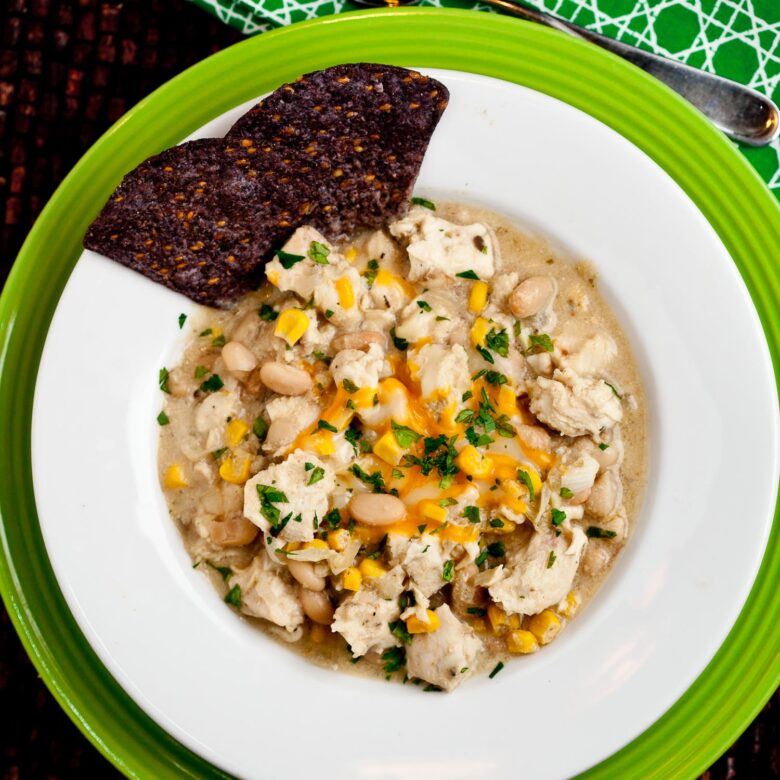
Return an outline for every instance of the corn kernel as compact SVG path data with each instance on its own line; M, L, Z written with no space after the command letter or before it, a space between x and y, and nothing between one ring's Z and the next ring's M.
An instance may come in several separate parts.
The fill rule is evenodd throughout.
M510 630L516 630L520 628L521 623L521 619L520 615L516 614L512 614L507 616L507 625Z
M429 609L425 611L429 622L422 621L414 614L406 620L407 629L410 634L431 633L437 630L440 626L440 620L437 614L433 611Z
M314 549L329 550L329 545L325 540L319 539L312 539L314 540L307 541L303 543L303 549Z
M288 542L284 548L286 552L293 552L301 549L301 543L296 541L294 542Z
M373 453L384 461L393 466L395 466L400 462L401 458L405 451L398 443L392 431L388 431L375 442L373 446Z
M418 506L421 515L426 518L440 522L444 522L447 518L447 512L446 508L439 506L437 502L429 499L420 502Z
M303 311L299 309L286 309L280 313L275 326L274 334L287 342L290 347L299 341L309 327L309 319Z
M340 277L334 284L336 291L338 295L339 303L342 309L349 309L354 306L355 300L354 290L351 281L346 277Z
M515 392L509 385L505 384L499 387L497 402L498 412L501 414L505 414L510 417L517 415L518 412L517 399Z
M279 282L279 276L278 272L274 271L270 271L266 273L266 277L270 283L274 285L274 286L278 286Z
M234 419L229 422L226 428L226 443L231 448L238 446L250 430L250 426L245 421L238 419Z
M472 327L470 333L471 341L474 346L484 346L485 339L490 329L488 321L481 317L477 317Z
M220 477L225 481L234 484L242 484L247 481L250 475L251 458L247 457L242 458L240 463L238 459L231 455L224 460L220 466L219 471Z
M340 529L338 530L330 531L327 536L327 540L330 547L338 552L343 551L349 538L349 532L345 529Z
M319 644L324 642L330 632L328 631L327 627L320 624L315 623L311 626L309 638L315 643Z
M178 464L174 464L169 467L165 473L163 481L165 487L169 489L182 489L187 487L188 483L184 475L182 467Z
M495 604L490 604L487 610L487 616L490 622L491 627L494 633L498 633L502 627L504 627L507 623L507 616L503 609L502 609Z
M492 475L494 467L492 460L488 457L480 453L474 446L469 444L462 449L456 459L457 465L468 475L476 479L486 479Z
M558 611L561 616L570 619L576 614L580 604L580 599L578 595L575 591L571 591L566 597L558 606Z
M343 574L343 585L344 589L356 592L360 590L362 582L362 575L360 569L353 567L348 567Z
M473 313L478 314L484 309L487 302L488 284L483 281L476 281L473 285L469 297L468 308Z
M530 631L522 630L516 630L511 632L507 635L506 642L507 648L511 653L520 654L528 654L536 652L540 647L535 637Z
M528 464L521 464L520 469L528 474L536 496L540 495L542 488L542 481L537 471Z
M346 260L350 263L354 262L357 257L357 251L354 247L350 247L344 252L344 256Z
M471 625L476 633L486 633L488 629L486 621L482 618L477 618L471 621Z
M350 397L354 404L359 409L363 409L372 408L374 405L374 400L378 393L376 388L370 387L361 387L357 392L353 393Z
M387 572L384 566L372 559L368 558L365 558L360 562L359 567L360 573L367 578L382 578Z
M561 622L558 616L552 610L547 609L531 618L529 622L528 627L541 645L545 645L552 641L557 635L561 628Z

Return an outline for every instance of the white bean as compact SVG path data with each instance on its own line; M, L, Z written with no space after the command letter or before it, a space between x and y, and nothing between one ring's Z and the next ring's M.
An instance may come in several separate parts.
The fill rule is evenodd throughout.
M311 389L312 383L310 375L302 369L282 363L274 362L267 362L260 368L260 379L269 389L282 395L302 395Z
M530 277L519 284L509 297L508 302L512 314L519 319L530 317L542 311L550 302L555 292L555 285L551 277L541 276Z
M599 517L608 517L612 515L617 507L619 483L619 478L611 472L605 472L597 478L591 491L590 495L585 503L585 510L592 515Z
M609 446L603 450L596 446L593 447L592 457L599 463L600 469L602 472L612 466L618 461L619 455L619 448L616 446Z
M289 418L279 418L270 424L266 436L263 446L263 449L267 451L275 451L282 447L291 443L299 431L299 426L296 421Z
M222 347L221 355L227 369L231 372L248 372L253 370L257 366L258 361L254 354L248 348L238 341L230 341Z
M592 576L600 573L605 570L612 558L613 552L606 544L591 540L585 549L582 562L583 571L587 574Z
M352 497L348 505L349 511L353 518L367 525L382 526L398 522L404 518L406 513L406 506L399 498L386 494L360 493Z
M300 599L302 607L306 615L314 622L323 625L330 625L333 619L333 607L327 594L323 591L314 591L304 588L300 588Z
M517 427L519 437L524 444L534 449L547 451L552 448L552 439L545 429L539 426L534 426L522 424Z
M313 564L311 562L288 559L288 568L292 576L306 589L317 592L322 591L325 587L325 579L319 576L315 573Z
M224 547L238 547L247 545L254 541L259 531L258 527L238 513L228 517L221 521L211 522L209 529L209 537L214 544Z
M340 334L332 340L332 347L335 353L347 349L367 350L371 344L376 344L383 348L386 346L386 340L384 335L376 331L366 330Z

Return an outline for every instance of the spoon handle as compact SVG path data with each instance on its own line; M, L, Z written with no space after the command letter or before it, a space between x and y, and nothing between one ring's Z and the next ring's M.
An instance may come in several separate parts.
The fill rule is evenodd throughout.
M766 145L775 139L780 131L780 111L771 99L748 87L716 75L704 72L687 65L637 48L585 29L547 13L523 6L512 0L484 0L490 5L518 17L537 22L600 46L636 65L667 85L702 112L717 127L733 139L754 146Z

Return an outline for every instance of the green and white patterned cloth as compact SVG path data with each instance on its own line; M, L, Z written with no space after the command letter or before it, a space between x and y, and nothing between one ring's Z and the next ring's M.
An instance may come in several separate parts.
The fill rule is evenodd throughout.
M780 0L528 0L529 4L556 14L589 29L746 84L780 101ZM191 0L225 22L247 34L252 34L288 24L357 8L351 0ZM739 145L741 151L776 195L780 199L780 141L775 141L771 146L755 149ZM465 0L421 0L420 5L457 7L490 10L482 4Z

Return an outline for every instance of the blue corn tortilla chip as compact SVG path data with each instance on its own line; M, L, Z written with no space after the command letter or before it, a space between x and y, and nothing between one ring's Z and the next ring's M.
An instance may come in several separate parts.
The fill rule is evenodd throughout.
M85 235L84 247L101 253L202 304L225 307L264 281L264 264L272 252L301 224L312 224L334 241L361 227L375 227L404 212L431 136L447 103L448 92L441 83L406 69L379 65L359 64L339 66L311 74L280 88L240 118L224 139L204 139L185 143L154 156L126 175Z

